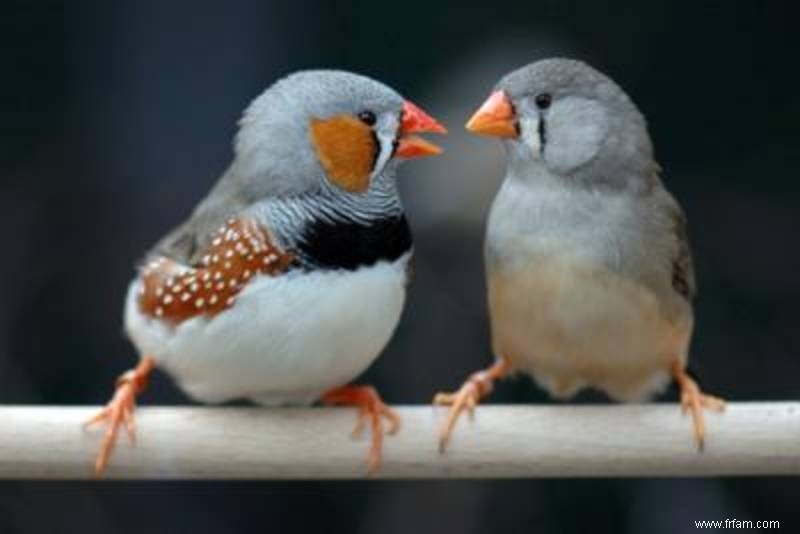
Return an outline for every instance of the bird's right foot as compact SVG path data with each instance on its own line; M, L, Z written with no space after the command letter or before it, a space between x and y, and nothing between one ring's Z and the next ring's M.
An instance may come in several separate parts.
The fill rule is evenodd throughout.
M390 435L394 434L399 430L401 422L397 413L385 404L373 386L344 386L326 392L321 399L324 404L333 405L346 405L358 407L358 417L353 436L357 437L362 431L365 425L369 422L371 429L371 444L368 456L367 473L371 475L377 472L382 462L383 440L385 433ZM388 429L384 430L384 417L389 423Z
M481 399L490 394L493 389L495 381L509 373L511 367L510 362L505 358L501 357L489 368L472 374L458 391L450 393L441 392L436 394L433 400L434 405L450 407L449 413L441 428L439 438L439 448L441 453L445 451L459 417L466 411L473 417L475 408Z
M721 413L725 411L725 401L720 398L704 393L695 380L689 374L681 362L676 362L672 369L673 376L680 389L680 401L683 414L691 414L693 421L695 441L700 452L704 449L706 430L704 414L705 409Z

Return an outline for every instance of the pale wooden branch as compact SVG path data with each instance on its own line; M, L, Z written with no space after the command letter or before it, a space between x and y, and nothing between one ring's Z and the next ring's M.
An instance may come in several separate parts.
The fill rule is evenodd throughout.
M705 451L699 453L693 441L690 421L675 404L579 406L479 406L474 420L461 420L447 453L439 454L436 439L445 409L422 406L397 408L404 421L400 433L385 440L384 463L376 478L584 477L641 476L800 475L800 402L733 403L724 414L707 414L708 434ZM138 410L138 442L131 446L123 431L105 478L146 479L324 479L365 477L368 437L350 438L356 415L353 410L329 408L287 409L183 407L145 407ZM83 431L81 424L97 407L0 407L0 479L92 479L92 464L103 430Z

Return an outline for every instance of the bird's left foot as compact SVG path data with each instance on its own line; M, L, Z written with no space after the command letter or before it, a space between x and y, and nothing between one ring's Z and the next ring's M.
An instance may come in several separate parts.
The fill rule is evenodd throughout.
M400 418L396 412L390 408L383 402L375 388L370 386L344 386L325 393L321 399L324 404L354 406L358 408L358 419L352 436L356 437L361 434L368 421L371 428L371 444L368 459L368 474L373 474L379 469L382 459L382 450L384 433L394 434L400 429ZM383 418L387 419L389 425L385 432Z
M676 363L673 369L673 376L680 389L681 408L683 414L690 413L693 419L695 439L699 450L703 450L704 446L706 432L704 414L704 410L708 409L717 412L723 412L725 408L726 404L723 399L703 393L696 381L687 373L683 365Z
M102 422L106 423L107 427L100 450L97 456L95 464L95 474L99 476L104 472L113 451L120 427L125 426L130 441L134 444L136 431L134 415L136 396L143 391L146 386L150 374L156 365L152 357L145 356L140 361L137 367L122 374L117 380L114 396L103 409L90 419L84 423L84 427L89 427Z

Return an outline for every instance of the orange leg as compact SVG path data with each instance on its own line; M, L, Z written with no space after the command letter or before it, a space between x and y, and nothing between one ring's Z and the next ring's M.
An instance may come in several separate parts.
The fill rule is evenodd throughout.
M135 423L134 416L136 396L144 390L147 384L149 376L155 366L155 360L149 356L144 356L135 368L124 373L117 379L115 392L111 400L101 411L86 422L83 426L88 427L101 422L107 423L107 428L95 464L95 473L100 476L106 467L114 448L120 427L125 425L130 442L135 443Z
M397 432L400 426L400 417L383 402L374 387L368 386L344 386L329 391L322 396L322 403L333 405L346 405L355 406L359 409L357 423L353 433L354 437L360 435L368 420L371 428L371 445L368 460L368 473L373 474L380 466L382 458L382 449L384 433L383 416L389 421L388 434L393 434Z
M674 362L672 369L672 374L680 390L682 413L691 413L693 419L695 439L699 450L704 449L705 432L704 409L710 409L720 413L725 410L725 400L703 393L695 380L690 377L683 365L679 362Z
M465 410L472 416L476 406L481 399L491 393L495 381L507 375L511 369L511 362L506 358L500 357L492 366L484 370L472 374L456 393L439 393L434 396L433 404L451 406L447 418L442 425L439 437L439 444L440 452L444 452L450 439L458 419Z

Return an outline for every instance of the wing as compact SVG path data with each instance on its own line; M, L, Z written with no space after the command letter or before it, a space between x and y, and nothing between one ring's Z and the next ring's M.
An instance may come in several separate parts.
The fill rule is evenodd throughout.
M656 220L659 228L656 233L661 235L666 231L666 250L669 255L669 273L671 277L670 284L672 289L685 300L691 303L696 295L696 285L694 267L688 234L686 217L679 203L664 186L661 177L662 169L657 164L650 185L652 194L649 201L650 209L654 209L657 215Z
M148 253L148 257L164 257L181 264L197 265L205 250L209 247L215 233L230 217L243 212L256 201L251 195L242 192L242 186L236 174L229 169L198 204L188 219L164 236Z
M140 273L139 304L141 313L176 324L196 316L213 316L233 305L236 297L257 274L275 276L288 270L294 263L294 255L279 248L269 230L249 219L231 218L204 240L198 240L192 232L181 231L181 226L157 246ZM195 262L180 259L198 257Z
M696 285L693 261L691 253L687 230L687 223L686 218L682 210L675 201L671 207L671 218L673 222L673 232L678 245L672 263L672 286L675 291L690 301L696 296Z
M205 249L209 246L215 232L232 214L241 213L252 203L236 195L232 177L227 172L208 194L205 198L201 200L189 218L166 235L148 252L148 257L165 257L180 263L196 265Z
M201 244L194 222L192 219L173 229L156 244L148 254L148 257L161 257L170 259L178 263L189 264L193 264L197 263L197 257Z

